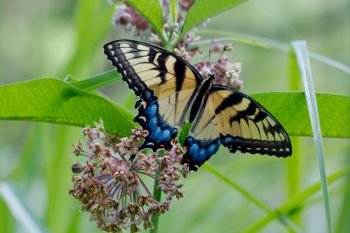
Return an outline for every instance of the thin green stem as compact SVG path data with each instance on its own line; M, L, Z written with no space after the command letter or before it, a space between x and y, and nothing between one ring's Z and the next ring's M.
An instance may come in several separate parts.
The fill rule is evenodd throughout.
M285 161L286 166L287 178L288 199L292 198L299 193L300 183L300 177L302 177L301 172L301 161L300 148L301 138L293 137L291 139L293 155ZM300 76L299 74L297 60L293 49L290 49L289 60L289 82L288 89L291 91L299 91L301 88ZM301 218L300 211L296 211L294 215L292 215L292 220L297 224L301 224Z
M318 182L310 186L300 193L279 206L273 211L276 211L282 214L293 214L295 210L301 207L302 207L304 201L321 190L321 182ZM259 231L271 221L277 218L273 215L267 215L259 221L243 232L246 233L251 233ZM330 184L350 173L350 165L348 165L343 168L335 172L327 177L327 183Z
M137 232L137 228L136 228L132 226L130 228L130 233L136 233Z
M255 197L246 190L239 185L234 182L226 177L213 167L208 164L204 164L203 167L210 172L232 187L253 203L259 207L267 213L268 213L268 216L273 216L274 218L278 218L278 220L292 232L300 232L300 231L296 225L292 222L284 215L282 214L278 211L272 209L266 204L262 201Z
M153 195L154 199L159 202L161 201L161 196L162 192L160 188L158 188L159 182L160 181L156 179L154 180ZM153 224L153 228L150 231L150 233L157 233L158 231L159 218L159 214L153 214L151 218L152 224Z
M268 49L272 49L274 50L289 53L289 44L269 38L262 37L260 36L236 33L212 29L202 29L197 32L198 35L211 37L207 40L203 40L196 42L192 43L192 46L197 46L203 44L210 44L212 40L212 35L215 35L215 41L233 41L239 43ZM333 59L311 51L309 51L309 57L324 64L328 65L334 68L342 71L350 75L350 66ZM180 34L177 39L179 40L182 38ZM225 38L219 38L219 36L223 37Z

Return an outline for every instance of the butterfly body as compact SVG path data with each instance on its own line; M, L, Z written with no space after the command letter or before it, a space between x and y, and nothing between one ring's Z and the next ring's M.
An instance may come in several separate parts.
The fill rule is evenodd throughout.
M204 79L195 68L178 56L161 48L144 43L130 40L121 40L108 43L104 46L105 54L121 75L123 79L139 98L136 104L139 113L134 120L149 132L142 147L155 149L162 148L170 148L172 143L181 127L187 122L191 123L191 128L184 144L187 149L182 162L189 163L190 169L195 170L207 160L216 153L221 144L228 148L233 153L237 151L273 155L280 157L285 157L291 155L291 146L289 138L284 129L270 113L250 97L234 89L213 83L215 77L211 75Z

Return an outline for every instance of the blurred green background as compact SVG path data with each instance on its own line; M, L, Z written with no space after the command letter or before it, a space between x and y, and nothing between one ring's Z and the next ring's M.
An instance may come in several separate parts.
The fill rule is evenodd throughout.
M118 38L132 38L131 34L110 24L115 9L105 1L87 0L74 1L32 0L0 0L0 85L43 77L54 77L63 78L69 74L79 80L112 69L101 48L105 43ZM72 184L70 166L76 160L71 154L72 145L82 138L81 128L43 123L15 121L0 121L0 181L10 182L32 215L45 231L57 233L66 232L99 232L86 213L81 213L79 203L67 194ZM302 39L307 41L310 50L350 66L350 1L302 0L285 1L275 0L251 0L211 19L206 28L270 38L288 44L294 40ZM160 218L160 232L204 232L242 232L267 214L205 169L199 171L192 174L184 181L185 198L174 202L169 212ZM237 154L233 155L222 147L219 153L208 162L222 173L274 208L319 180L318 167L312 138L305 137L292 139L298 145L292 157L287 159ZM230 54L233 61L243 62L241 77L245 82L243 92L248 94L273 91L286 91L290 89L289 53L233 42L234 52ZM335 232L350 232L350 177L345 176L329 186L331 208ZM350 74L315 60L311 60L312 70L317 91L350 95ZM303 203L291 218L299 225L303 232L327 232L321 193L319 192ZM329 175L350 163L350 139L324 138L326 170ZM27 232L14 218L0 199L0 232ZM100 90L118 103L125 106L131 106L125 94L129 92L125 84L120 81ZM288 232L278 221L274 220L258 232ZM303 90L299 77L294 75L295 82L298 90ZM207 37L217 38L216 34Z

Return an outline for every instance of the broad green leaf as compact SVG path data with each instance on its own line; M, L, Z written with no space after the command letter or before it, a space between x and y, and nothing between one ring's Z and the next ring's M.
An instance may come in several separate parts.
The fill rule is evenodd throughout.
M209 18L214 16L239 4L247 0L222 0L218 1L210 0L198 0L200 1L196 1L190 9L186 17L179 39L187 32L195 26Z
M163 20L162 9L159 3L159 0L127 0L128 5L129 4L135 9L150 23L153 28L162 39L164 39L163 36Z
M277 92L275 93L270 93L252 94L251 96L267 109L268 111L272 113L285 128L290 136L312 136L312 132L305 97L304 92ZM323 136L327 137L350 138L350 126L349 122L350 110L350 97L341 95L316 93L316 95L319 111L322 133Z
M4 86L0 86L0 119L30 120L65 124L81 126L92 123L102 118L108 131L117 132L121 135L129 135L130 129L134 126L132 114L120 107L99 96L80 90L60 80L48 78ZM286 129L289 134L295 136L311 136L312 132L308 116L307 108L303 92L291 92L277 93L264 93L250 95L260 103L274 115ZM330 137L350 138L350 125L346 116L350 116L350 97L346 96L331 94L317 94L317 99L319 106L319 112L323 136Z
M102 119L106 128L110 132L116 132L122 136L126 136L130 134L130 130L134 127L133 118L132 114L120 107L97 95L82 91L60 80L51 78L40 79L3 86L0 86L0 119L25 120L29 120L56 123L60 123L79 126L84 126L87 124L93 124L93 122Z

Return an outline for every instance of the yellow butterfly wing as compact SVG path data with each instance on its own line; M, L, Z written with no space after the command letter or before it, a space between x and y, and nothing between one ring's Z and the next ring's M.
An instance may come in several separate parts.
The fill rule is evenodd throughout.
M236 90L220 85L213 85L209 90L204 102L200 113L193 123L191 130L191 136L186 139L185 144L188 149L184 157L184 161L188 163L193 170L202 164L212 156L217 150L221 143L233 153L237 151L273 155L279 157L291 156L292 150L290 140L287 133L280 123L263 107L250 97Z
M110 61L117 69L124 80L140 99L137 104L139 113L135 120L144 128L148 130L150 135L147 139L147 143L150 147L157 146L170 147L170 140L176 136L176 127L180 126L184 123L184 119L197 90L202 81L200 74L190 65L178 56L163 49L152 45L136 41L128 40L118 40L109 43L104 46L104 51Z

